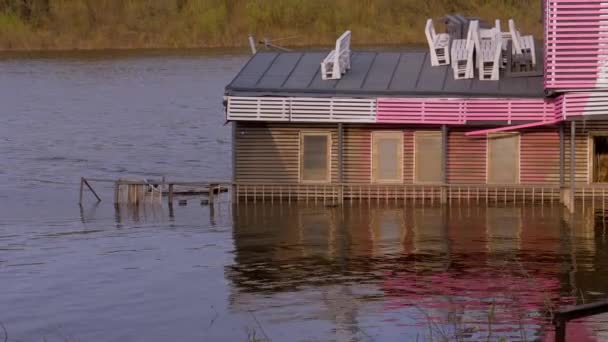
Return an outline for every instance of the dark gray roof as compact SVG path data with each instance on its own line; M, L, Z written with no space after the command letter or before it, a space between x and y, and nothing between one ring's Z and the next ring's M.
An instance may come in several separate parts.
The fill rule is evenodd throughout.
M543 76L513 77L501 76L500 81L481 81L477 78L468 80L454 80L451 67L445 66L431 67L428 51L383 52L361 51L352 53L351 68L340 80L321 80L320 63L329 51L322 52L259 52L252 57L230 84L226 88L226 94L234 96L307 96L319 97L336 96L396 96L487 97L544 97Z

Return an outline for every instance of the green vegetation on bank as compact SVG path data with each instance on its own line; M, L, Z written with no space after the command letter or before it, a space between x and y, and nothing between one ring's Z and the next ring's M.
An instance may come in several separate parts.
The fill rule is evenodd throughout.
M279 42L285 45L318 45L331 44L342 31L349 28L353 31L353 44L399 44L424 42L424 23L427 17L439 17L447 13L462 13L487 19L502 18L505 31L508 17L514 18L522 30L541 37L542 27L540 21L541 11L539 1L519 0L0 0L0 50L94 49L115 48L160 48L227 47L246 46L248 33L252 33L259 37L266 36L274 39L292 37ZM443 30L437 22L437 30Z

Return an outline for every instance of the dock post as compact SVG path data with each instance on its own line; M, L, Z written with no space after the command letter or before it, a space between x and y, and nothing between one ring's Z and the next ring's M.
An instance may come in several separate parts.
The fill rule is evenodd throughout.
M574 204L575 198L575 145L576 125L574 119L571 123L570 144L570 183L569 204L569 208L570 213L574 213L575 209L575 202Z
M447 171L448 165L447 161L448 143L448 128L445 124L441 126L442 140L442 149L441 154L442 152L441 159L442 166L441 173L443 186L441 188L440 203L445 205L448 201L447 187L448 181Z
M562 320L560 320L556 322L555 327L555 341L558 342L565 342L566 340L566 323Z
M208 187L208 195L210 206L214 204L215 194L214 192L215 190L216 185L214 184L209 184Z
M171 207L173 205L173 201L174 193L173 191L174 185L170 183L169 185L168 202Z
M119 195L120 179L117 181L115 181L114 186L114 205L117 206L119 205Z
M79 198L79 205L82 205L83 195L83 191L84 179L82 176L80 181Z
M338 179L339 183L338 194L338 204L343 204L343 123L338 123Z

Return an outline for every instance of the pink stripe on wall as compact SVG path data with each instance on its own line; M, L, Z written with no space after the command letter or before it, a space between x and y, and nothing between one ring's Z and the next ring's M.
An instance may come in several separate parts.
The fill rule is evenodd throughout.
M575 89L591 89L608 87L608 80L604 67L608 61L608 15L608 7L605 0L545 0L545 88L558 90Z
M461 125L474 122L487 121L505 121L509 122L516 121L552 121L556 119L553 102L542 99L461 99L413 98L377 98L377 114L376 119L378 123L427 124L438 124Z

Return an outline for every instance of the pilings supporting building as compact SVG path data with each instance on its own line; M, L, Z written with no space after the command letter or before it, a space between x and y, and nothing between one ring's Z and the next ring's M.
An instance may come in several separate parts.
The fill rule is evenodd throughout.
M543 43L537 42L534 70L522 73L502 69L498 80L456 79L449 65L432 66L432 53L427 50L387 51L352 51L339 40L334 51L257 52L225 89L226 117L233 123L234 175L237 196L241 199L269 198L293 200L319 198L344 200L382 198L400 200L414 199L448 201L452 198L511 201L560 200L572 209L574 200L585 198L604 199L608 185L608 24L608 10L603 1L546 0L544 4L545 37ZM336 75L326 75L326 61L336 55L345 57L332 63L345 65Z

